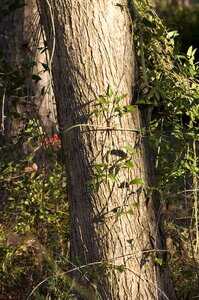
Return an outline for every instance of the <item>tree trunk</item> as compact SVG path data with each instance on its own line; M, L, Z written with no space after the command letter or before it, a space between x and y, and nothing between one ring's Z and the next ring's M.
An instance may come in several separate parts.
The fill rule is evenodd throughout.
M21 126L24 126L24 120L22 123L20 118L12 117L18 114L29 118L40 118L48 133L51 134L53 125L56 121L49 114L53 115L54 109L52 102L52 97L49 84L49 73L44 71L42 64L47 64L47 51L41 53L44 47L44 38L42 35L36 0L31 1L27 0L22 1L25 5L12 11L11 8L13 4L12 0L6 1L2 0L0 6L0 16L1 20L0 25L0 47L2 54L0 59L1 77L5 80L1 82L1 99L0 106L1 110L0 119L0 133L4 138L0 139L4 142L11 136L17 134ZM24 81L20 83L19 88L10 92L10 86L14 86L24 71L25 75ZM34 74L40 75L41 79L35 86L32 76ZM42 88L45 88L45 92L41 93ZM5 77L1 76L5 71ZM5 61L7 65L5 66Z
M134 50L132 38L132 26L127 6L127 1L97 0L80 1L74 0L61 0L57 1L39 1L42 19L45 29L49 49L52 54L55 45L52 68L60 129L61 131L68 177L68 197L70 209L71 229L71 257L72 267L81 268L74 275L78 283L92 291L93 296L82 296L83 299L116 299L175 299L169 278L160 224L159 198L148 189L155 184L153 168L147 144L141 136L139 111L127 112L133 107L128 107L132 102L136 78L136 71ZM128 95L119 102L119 96ZM141 185L141 181L134 179L144 179L144 186ZM55 27L55 35L53 31L53 23Z

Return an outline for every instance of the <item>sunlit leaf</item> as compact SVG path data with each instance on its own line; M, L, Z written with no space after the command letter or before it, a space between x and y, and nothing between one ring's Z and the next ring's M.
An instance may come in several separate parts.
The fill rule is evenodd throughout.
M125 165L125 167L129 168L133 168L134 167L134 163L130 160L127 160L124 165Z
M109 84L108 86L107 93L108 97L112 97L114 93L113 90L112 86Z
M124 94L115 98L115 103L117 104L118 103L125 98L126 98L127 94Z
M143 180L139 178L137 178L133 179L130 183L131 184L134 185L132 184L144 185L144 181Z
M134 147L130 146L125 146L124 148L127 152L131 154L135 154L136 153L136 149Z

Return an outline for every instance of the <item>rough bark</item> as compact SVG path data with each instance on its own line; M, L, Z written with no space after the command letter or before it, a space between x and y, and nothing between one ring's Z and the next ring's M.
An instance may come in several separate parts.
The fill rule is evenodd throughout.
M2 11L0 26L0 47L2 55L1 60L2 61L1 70L2 71L3 59L10 67L10 73L1 84L1 89L2 91L0 105L1 109L0 120L0 134L2 134L2 141L3 141L13 135L17 134L20 128L25 123L18 119L11 117L11 112L16 111L19 115L31 118L39 118L50 135L52 131L53 123L56 121L51 118L50 113L55 109L49 96L50 92L49 80L49 76L48 72L43 73L44 69L41 64L47 64L47 52L40 53L45 46L39 19L39 15L36 3L36 0L24 0L24 6L11 12L7 12L4 17L3 12L8 10L13 1L6 1L2 0L0 6L0 11ZM11 79L11 74L18 70L25 72L25 80L22 84L21 91L22 89L21 98L17 97L17 93L12 95L8 94L9 86L14 84ZM32 78L32 74L38 74L41 78L41 79L36 86ZM46 93L41 95L41 91L44 86ZM18 104L13 106L14 102ZM2 123L2 114L4 119Z
M139 112L126 113L122 116L115 111L114 97L128 94L119 104L120 106L132 103L136 74L134 51L132 36L132 26L127 6L127 1L97 0L60 0L58 1L39 1L49 49L51 53L55 41L55 50L52 67L56 101L58 110L58 118L61 131L68 177L68 197L70 209L71 229L71 259L73 266L88 266L73 274L79 282L95 293L90 299L174 299L167 268L163 242L163 236L160 229L160 212L158 204L158 196L148 194L146 188L154 184L153 171L147 144L144 145L140 130L140 119ZM116 181L111 181L111 173L116 172L116 164L123 164L125 155L125 146L135 147L137 153L133 155L134 168L121 167ZM97 106L99 95L106 93L108 84L112 86L115 94L107 105L108 110L103 110L101 106ZM100 166L106 170L101 184L97 187L96 168ZM145 182L144 187L137 185L127 185L134 178L142 178ZM164 262L162 266L155 262L158 258L162 258ZM104 267L97 262L107 262ZM53 21L55 26L55 37L53 33ZM102 110L98 113L94 113L98 108ZM81 126L77 124L88 124Z

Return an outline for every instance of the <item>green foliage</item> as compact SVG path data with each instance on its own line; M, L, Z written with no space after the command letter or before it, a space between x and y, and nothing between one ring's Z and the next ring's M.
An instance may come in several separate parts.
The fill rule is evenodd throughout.
M191 7L180 10L173 9L172 10L170 6L168 6L163 9L158 9L158 12L164 20L165 24L172 30L176 30L179 32L179 36L177 37L177 41L178 45L183 53L185 54L187 50L187 48L192 44L194 48L198 47L199 35L199 30L198 32L199 24L199 6L197 5L192 5ZM199 56L198 52L196 55L197 61L199 57Z
M38 130L36 122L30 121L28 127L20 132L19 137L13 140L13 152L16 145L19 145L22 136L27 144L21 143L29 153L25 158L19 161L9 160L1 156L1 175L0 179L2 199L0 205L1 232L0 253L1 269L0 267L2 299L8 295L9 297L19 289L19 294L22 293L27 296L35 285L47 277L52 277L46 284L37 290L37 295L36 300L40 296L48 294L55 297L66 295L66 283L63 276L55 279L56 273L67 269L67 262L64 261L68 254L69 230L69 219L68 206L66 198L66 179L63 167L60 158L61 153L55 142L58 138L45 139ZM24 282L27 286L27 290L24 289ZM39 161L36 160L39 154ZM3 149L5 154L6 149Z
M178 206L184 205L186 213L182 218L181 211L175 214L187 222L179 224L176 217L174 219L179 229L184 228L188 232L187 248L189 252L186 261L181 261L182 254L176 257L170 257L170 266L178 299L185 299L188 293L187 288L192 285L192 278L191 274L192 266L195 265L195 270L193 273L194 281L198 276L198 236L198 174L199 166L198 162L199 150L198 144L199 120L198 114L199 110L199 80L198 82L199 70L198 64L195 60L196 50L190 45L183 56L179 51L179 44L175 41L179 33L175 30L169 31L164 25L152 8L149 8L147 1L135 1L137 17L134 22L135 40L137 48L140 70L140 75L141 79L137 102L138 106L143 113L143 118L149 120L148 136L156 158L156 169L159 180L158 187L161 191L168 207L174 203ZM198 287L194 286L195 290L192 290L192 296L188 299L193 299L194 296L198 295ZM187 194L187 190L192 190L191 196ZM172 213L169 207L167 213ZM143 130L144 135L147 130Z
M107 90L107 92L99 96L100 97L95 100L95 107L96 107L93 112L96 116L97 116L103 113L107 120L116 116L120 116L121 117L126 113L131 113L137 111L137 106L135 105L126 105L122 104L122 100L126 98L127 94L119 95L119 97L116 90L115 92L110 84L109 83Z
M119 174L122 170L126 169L130 169L134 168L134 157L133 157L136 153L136 149L130 146L125 146L124 150L120 149L113 149L107 152L102 163L94 165L93 170L93 174L92 178L89 183L90 187L90 191L96 193L99 191L101 184L105 185L108 189L110 191L116 186L120 188L129 187L134 184L143 185L144 183L142 179L136 178L129 180L129 182L119 182Z
M174 175L180 177L183 173L188 171L193 174L193 170L189 162L193 159L193 150L191 150L193 141L197 141L198 123L198 105L199 87L197 79L199 70L198 64L194 62L194 58L196 50L191 47L187 50L187 55L181 55L179 54L175 44L176 31L171 32L166 29L153 10L145 11L138 5L140 17L136 22L136 27L135 32L139 32L136 36L136 41L138 48L138 54L140 58L140 72L143 80L141 86L144 88L139 92L138 104L154 108L154 114L151 121L150 128L152 133L151 140L157 149L161 139L161 152L157 154L158 163L164 170L164 174L167 180ZM142 23L143 18L147 18L149 23L155 23L154 27L147 23L143 28ZM143 54L140 46L141 42L140 37L140 31L143 37ZM147 77L147 83L143 79ZM177 168L179 171L178 175L176 172ZM144 64L142 62L144 54ZM163 180L162 184L167 184ZM168 169L168 173L164 169Z
M171 274L171 278L175 287L177 299L194 299L197 294L198 296L198 282L199 266L196 260L192 258L189 252L189 248L190 236L187 229L182 227L181 228L173 223L169 223L165 226L168 243L169 258Z
M43 131L43 126L38 116L37 106L34 101L36 99L32 85L37 84L41 79L39 75L33 73L33 67L37 63L33 60L24 61L15 68L7 62L7 54L0 50L0 94L4 101L1 114L3 119L1 123L0 148L0 216L1 221L0 228L0 257L1 299L27 299L32 291L31 299L70 299L71 294L70 289L71 283L64 274L68 270L69 232L69 218L68 205L66 197L66 178L61 156L61 142L57 134L52 137L47 137ZM14 0L0 7L0 19L23 6L22 1ZM43 64L44 71L48 70L48 66ZM45 94L45 87L41 92L41 96ZM12 128L11 133L8 127Z

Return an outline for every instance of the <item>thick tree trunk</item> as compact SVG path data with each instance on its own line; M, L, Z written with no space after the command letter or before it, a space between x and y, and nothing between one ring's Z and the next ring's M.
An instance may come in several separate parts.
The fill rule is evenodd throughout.
M132 26L127 6L127 1L98 0L60 0L58 1L39 1L48 44L51 54L55 42L55 50L52 68L58 112L58 117L61 130L68 177L68 196L70 208L71 230L71 259L73 266L82 267L79 271L80 276L74 274L81 284L86 285L95 295L88 299L174 299L169 279L161 231L158 204L159 199L150 194L146 189L154 183L153 171L147 146L143 146L140 129L140 119L138 111L129 113L119 114L115 107L132 104L136 73L134 51L132 37ZM145 182L144 186L129 183L136 178L142 178ZM124 94L128 95L117 104L115 98ZM113 88L114 92L106 93L109 83ZM130 146L137 152L131 155L128 151ZM55 36L53 32L53 22L55 26ZM157 264L163 259L163 265ZM129 161L133 159L133 167Z

